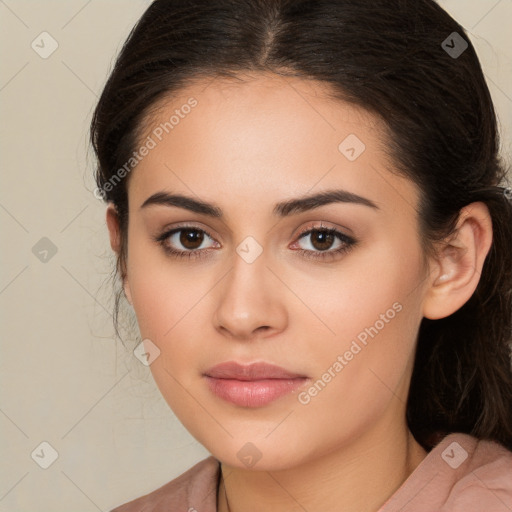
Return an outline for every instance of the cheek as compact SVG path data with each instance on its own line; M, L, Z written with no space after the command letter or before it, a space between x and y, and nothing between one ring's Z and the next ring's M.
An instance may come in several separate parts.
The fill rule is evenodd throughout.
M165 400L173 411L177 411L187 427L188 416L197 414L189 394L183 390L193 390L200 373L198 363L201 353L201 326L197 319L198 315L202 315L200 299L204 292L197 288L197 284L183 276L183 271L177 272L177 267L159 265L152 267L145 259L145 263L132 272L130 283L132 293L133 305L142 339L148 339L158 347L159 355L149 366L156 384ZM134 257L132 261L134 268L137 261Z
M145 240L134 228L129 247L127 265L128 280L133 304L142 338L157 340L165 337L179 320L185 316L193 303L197 301L198 290L191 279L187 278L187 273L179 263L171 261L153 242Z
M407 316L397 314L397 310L409 303L417 302L422 280L421 255L418 247L410 245L408 249L404 250L402 240L380 240L371 243L371 249L361 248L341 261L339 265L328 268L312 267L299 275L293 271L284 269L283 280L293 284L293 289L307 307L302 307L302 317L297 317L296 321L320 327L324 324L323 337L335 341L349 340L377 322L381 328L380 315L385 315L384 320L386 327L397 318Z
M316 379L321 379L319 386L326 380L331 390L337 389L352 400L368 400L390 393L389 388L395 388L407 369L414 350L417 332L421 318L421 302L422 262L419 248L411 246L409 251L397 251L397 245L381 243L372 245L372 252L363 251L349 260L342 270L333 272L328 280L322 279L314 273L303 279L300 288L296 289L299 296L305 296L310 310L297 317L297 322L302 322L303 332L308 332L309 347L303 347L306 351L315 355L314 373Z
M184 395L182 386L188 389L193 381L200 374L198 361L203 353L206 333L205 324L207 314L204 309L206 295L213 285L208 278L209 274L204 272L200 275L194 272L193 266L173 261L148 244L140 243L133 236L129 254L127 269L133 306L142 339L148 339L158 347L160 354L150 367L157 384L170 405L179 402Z

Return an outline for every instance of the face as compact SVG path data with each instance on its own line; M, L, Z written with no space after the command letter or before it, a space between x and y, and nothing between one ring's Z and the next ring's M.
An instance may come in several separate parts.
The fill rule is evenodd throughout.
M378 119L344 102L329 100L321 83L261 74L239 82L219 80L191 85L167 103L148 121L140 145L149 148L130 176L128 185L129 209L126 292L136 314L142 338L150 352L160 353L149 366L160 390L179 420L215 457L232 466L246 467L245 454L259 458L258 467L269 470L292 467L355 443L362 438L378 439L385 432L404 430L404 412L422 306L426 274L420 245L417 213L418 191L413 183L392 173L383 145L384 128ZM278 365L298 378L265 379L260 374L250 383L234 379L212 379L205 376L214 365L231 361L244 365L260 362ZM338 192L328 200L294 201L329 192ZM216 215L206 209L189 210L194 201L210 204ZM186 196L191 200L178 203L168 196Z

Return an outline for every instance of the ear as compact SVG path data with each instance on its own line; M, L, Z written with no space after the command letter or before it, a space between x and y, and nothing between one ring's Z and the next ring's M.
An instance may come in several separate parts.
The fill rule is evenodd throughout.
M106 221L109 233L110 243L112 250L119 256L121 252L122 241L118 214L114 204L109 202L106 212ZM121 262L122 271L123 287L125 295L129 303L132 304L131 293L130 291L127 273L123 267L124 264Z
M443 245L432 264L431 280L423 304L423 316L430 319L440 319L450 315L462 307L470 298L476 289L480 279L484 262L492 243L492 219L486 205L482 202L475 202L461 209L455 233L449 240L445 240Z

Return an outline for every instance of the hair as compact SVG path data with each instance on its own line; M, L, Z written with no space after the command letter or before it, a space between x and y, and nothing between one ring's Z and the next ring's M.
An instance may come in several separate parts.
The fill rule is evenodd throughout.
M396 173L414 181L420 192L418 211L421 241L425 256L435 254L437 244L453 233L462 207L476 201L485 202L492 218L493 240L474 294L459 310L445 318L421 320L406 412L408 426L419 443L429 451L445 433L459 432L498 442L512 450L512 380L511 357L512 319L512 201L500 186L506 182L507 168L500 157L496 115L476 52L464 29L432 0L161 0L156 0L149 6L130 33L119 54L96 107L91 124L91 139L97 160L96 183L104 200L114 204L119 218L122 245L114 271L121 281L125 279L128 215L127 177L111 187L106 185L136 150L144 124L156 107L196 80L220 77L235 78L248 73L268 72L322 82L333 92L333 97L360 107L384 121L386 147ZM443 43L456 32L468 45L461 55L450 55ZM122 286L116 297L114 322L116 329Z

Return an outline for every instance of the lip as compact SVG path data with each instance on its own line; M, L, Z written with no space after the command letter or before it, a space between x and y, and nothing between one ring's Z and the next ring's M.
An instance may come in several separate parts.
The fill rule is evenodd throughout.
M205 375L215 378L230 379L234 379L244 381L248 381L268 379L285 379L304 378L307 376L296 373L290 372L281 367L268 363L262 362L258 362L246 365L240 364L234 361L228 361L214 366L205 372Z
M204 376L211 392L217 396L233 404L244 407L260 407L266 405L283 396L292 392L309 380L307 376L291 372L272 364L261 362L244 365L231 361L216 365L205 372Z

